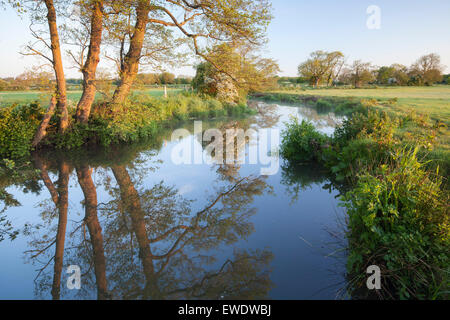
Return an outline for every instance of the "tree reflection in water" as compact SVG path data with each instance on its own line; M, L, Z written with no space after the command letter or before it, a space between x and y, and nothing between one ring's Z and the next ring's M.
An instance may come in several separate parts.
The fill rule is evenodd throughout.
M45 159L35 155L34 164L40 171L40 177L51 196L51 200L42 204L41 218L43 222L25 228L25 233L31 237L26 257L34 264L39 266L36 279L36 296L45 297L50 289L52 299L69 298L91 298L94 291L99 299L266 299L271 286L269 264L273 255L268 251L262 250L248 251L236 249L231 257L225 257L218 251L224 247L231 247L239 241L248 237L254 231L250 218L256 211L250 206L254 197L263 194L268 188L264 179L259 177L238 177L238 170L224 170L233 173L233 179L226 179L226 175L220 174L221 183L210 196L200 200L205 206L200 210L193 209L194 203L180 195L176 189L161 182L149 188L143 185L139 170L129 170L133 165L118 164L95 170L102 172L100 182L94 183L93 170L86 162L69 164L65 159ZM84 218L68 227L69 192L69 180L71 176L76 179L83 193ZM63 279L64 268L72 264L80 266L82 271L82 288L75 295L67 289ZM106 190L110 198L106 203L98 203L96 189L100 186ZM49 171L58 175L56 186L50 178Z

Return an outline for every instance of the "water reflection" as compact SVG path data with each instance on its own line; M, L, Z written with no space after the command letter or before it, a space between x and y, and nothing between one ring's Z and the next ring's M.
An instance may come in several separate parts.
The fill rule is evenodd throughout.
M255 196L263 194L268 187L263 177L237 177L238 169L219 167L224 174L218 175L227 183L216 188L209 196L205 195L206 205L200 210L192 208L192 202L179 194L178 190L161 182L151 187L139 183L141 170L128 170L126 164L109 166L112 176L106 175L101 184L112 200L99 205L97 198L97 188L92 177L93 169L86 162L69 164L66 159L49 160L34 154L34 164L40 171L40 176L51 197L51 202L47 201L41 214L42 222L28 226L28 233L34 237L29 243L31 248L26 253L31 263L40 266L36 281L36 295L43 298L50 287L52 299L61 299L68 293L62 281L63 265L77 264L85 271L82 289L78 294L79 298L89 298L96 290L98 299L245 299L266 298L271 287L268 265L273 255L267 250L239 251L222 262L219 268L210 267L218 261L211 251L224 244L230 245L249 236L255 230L249 219L257 211L250 206ZM76 177L83 193L84 218L68 230L69 176ZM53 183L49 176L49 169L58 175L57 183ZM53 262L53 271L49 269Z
M331 267L323 255L317 255L300 240L300 236L314 244L327 238L322 224L329 222L329 213L336 204L334 190L322 191L329 181L322 171L315 168L285 168L273 177L259 176L260 168L236 163L230 164L177 167L170 163L171 135L173 128L167 127L154 139L130 146L70 153L33 154L33 168L21 171L18 176L0 176L2 211L0 215L0 237L5 245L0 247L3 257L25 256L28 277L34 279L32 298L28 294L28 283L21 286L18 298L87 299L257 299L280 298L332 298L335 290L326 290L318 297L314 293L335 281L322 271ZM283 128L283 122L294 116L314 116L300 108L291 108L265 104L256 106L259 115L244 119L204 122L203 129ZM79 265L82 271L82 290L68 290L66 283L68 276L66 270L69 265ZM14 286L5 283L0 274L0 296L12 298L8 291ZM246 151L246 144L235 144L235 155ZM13 271L8 271L15 279L20 276ZM325 120L324 130L333 124ZM181 125L192 130L191 122ZM24 266L14 262L18 269Z

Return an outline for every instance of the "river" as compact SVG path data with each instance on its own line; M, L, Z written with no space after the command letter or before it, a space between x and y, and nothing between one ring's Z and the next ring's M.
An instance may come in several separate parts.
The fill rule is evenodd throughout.
M27 170L14 177L4 177L1 182L6 194L2 199L7 205L0 217L0 231L4 239L0 243L0 299L93 299L100 298L125 299L345 299L346 271L345 213L339 206L338 194L322 170L309 166L290 168L281 160L273 173L261 175L267 164L251 163L213 163L205 161L181 164L174 162L174 148L189 146L203 154L207 147L200 137L207 129L216 128L222 131L235 128L259 130L268 129L281 132L291 117L311 120L320 131L330 134L342 119L334 114L318 114L314 109L303 106L286 106L253 101L252 105L259 110L257 115L245 118L202 121L200 135L195 133L193 120L161 131L157 138L134 145L117 147L104 151L95 150L33 155L32 164L40 171ZM173 129L183 129L193 132L180 142L171 140ZM250 150L249 143L235 146L236 154L244 151L244 161ZM276 150L279 144L278 140L270 144L268 158L278 158ZM77 288L78 271L81 283Z

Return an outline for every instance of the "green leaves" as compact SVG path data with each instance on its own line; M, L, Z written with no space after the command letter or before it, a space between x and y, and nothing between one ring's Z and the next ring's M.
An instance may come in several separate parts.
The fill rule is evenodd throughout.
M17 106L16 105L0 108L0 155L4 157L13 158L18 158L23 157L29 154L31 147L31 141L38 126L44 110L37 104L29 104L31 105Z
M300 124L296 118L292 122L288 123L282 134L282 139L281 156L294 164L297 163L313 161L318 159L321 153L322 147L328 140L327 136L317 131L317 130L313 124L304 120Z
M386 269L385 273L391 273L396 276L390 278L390 284L399 298L425 298L434 296L437 288L431 285L431 278L438 278L446 282L446 271L449 267L448 247L449 243L448 212L445 193L440 189L442 179L430 175L423 169L416 156L417 150L400 149L395 152L394 162L383 165L377 170L362 174L353 190L344 197L349 216L349 232L352 254L356 256L363 256L361 263L354 261L348 270L353 273L361 273L366 264L377 264Z

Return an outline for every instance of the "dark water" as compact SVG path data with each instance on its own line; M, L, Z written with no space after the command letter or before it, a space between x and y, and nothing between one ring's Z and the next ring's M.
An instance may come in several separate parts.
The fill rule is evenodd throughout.
M323 172L313 167L286 168L281 160L279 172L269 176L261 176L261 165L239 164L174 164L171 151L180 143L171 141L172 129L166 129L153 141L104 151L33 155L33 165L41 171L23 170L18 176L1 177L1 186L4 190L1 204L7 204L0 221L0 234L4 239L0 243L0 299L94 299L98 298L131 299L335 299L344 297L345 285L344 214L338 206L337 191L332 188ZM315 110L304 107L291 107L256 103L260 114L244 119L203 122L203 128L282 129L290 117L312 120L321 131L331 134L340 119L332 114L319 115ZM66 271L71 264L81 268L81 290L68 290L67 281L71 274ZM197 135L184 139L202 150L206 146L200 143ZM193 132L193 122L178 126ZM236 144L236 152L248 150L248 146ZM276 151L270 157L277 158Z

